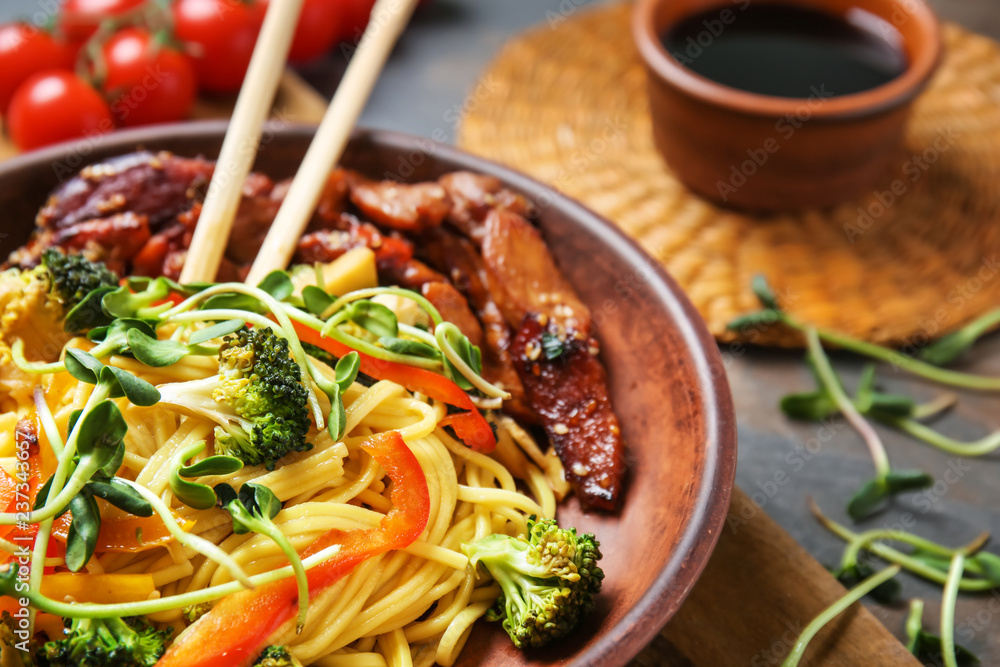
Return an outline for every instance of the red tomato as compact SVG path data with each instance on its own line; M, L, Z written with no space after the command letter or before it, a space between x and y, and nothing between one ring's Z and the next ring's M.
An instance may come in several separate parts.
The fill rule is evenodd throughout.
M355 42L359 41L368 23L375 0L331 0L338 8L342 16L340 40Z
M304 0L288 59L293 62L306 62L326 53L338 42L343 31L343 13L337 2L329 0Z
M176 39L190 45L199 87L210 92L232 92L238 90L242 84L265 13L265 4L256 1L244 2L237 0L177 0L173 6Z
M32 26L24 24L2 24L0 28L0 114L5 111L17 87L33 74L43 70L56 69L72 69L74 61L74 51L71 46Z
M87 40L97 29L103 20L136 10L145 4L147 0L65 0L62 6L57 24L69 41L79 44Z
M11 137L20 150L29 150L50 144L85 136L107 133L114 129L114 122L109 107L99 93L70 71L48 70L33 75L18 88L10 103L7 119Z
M175 49L159 43L146 30L132 27L117 32L103 45L103 57L107 69L102 88L110 100L112 113L122 125L129 126L176 121L185 118L190 111L196 95L195 73L187 57Z

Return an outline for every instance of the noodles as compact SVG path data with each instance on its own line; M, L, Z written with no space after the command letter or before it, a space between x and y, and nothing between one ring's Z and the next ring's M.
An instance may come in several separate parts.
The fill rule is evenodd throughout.
M430 503L425 532L411 546L367 558L334 584L310 598L307 620L300 634L291 620L270 637L269 643L284 645L303 663L334 667L403 667L454 664L474 622L485 614L500 591L488 578L476 575L460 545L492 533L524 534L527 515L553 516L557 499L541 466L520 448L527 439L532 455L542 455L527 433L502 421L497 425L501 448L494 457L473 451L438 424L448 414L445 405L386 380L368 386L356 383L343 393L347 433L340 441L314 426L307 437L311 450L286 454L274 470L252 465L232 474L192 480L211 486L224 481L236 488L250 481L268 487L284 505L273 521L300 554L330 530L375 529L392 506L392 486L378 462L360 447L374 434L395 431L401 435L426 477ZM162 404L144 408L116 399L129 431L124 439L125 457L117 476L134 481L163 499L190 533L219 546L250 576L285 567L289 561L276 542L259 533L234 534L232 517L222 509L193 510L172 496L170 484L172 460L194 443L211 440L215 422ZM140 544L131 552L99 549L84 570L89 573L151 575L158 597L165 598L232 582L231 571L176 541L146 548ZM13 474L16 444L13 435L17 420L36 413L31 398L34 383L41 385L56 428L65 436L72 413L84 407L95 388L62 372L30 376L6 365L0 379L0 464ZM126 356L111 356L106 362L156 385L202 379L219 372L215 357L189 356L172 365L154 369ZM152 614L149 619L180 631L188 624L180 608ZM183 341L194 328L177 329L168 324L158 333ZM101 516L108 521L125 513L101 501ZM87 341L74 338L68 346L88 349ZM325 396L317 394L323 412L331 408ZM320 363L319 369L332 380L334 370ZM63 564L62 559L47 559L46 565ZM52 447L44 436L40 446Z

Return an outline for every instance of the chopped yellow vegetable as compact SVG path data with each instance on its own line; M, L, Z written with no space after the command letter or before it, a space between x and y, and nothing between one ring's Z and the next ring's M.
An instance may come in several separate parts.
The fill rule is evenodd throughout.
M369 247L359 247L350 250L332 262L322 265L322 273L325 284L323 288L329 293L339 296L355 290L379 286L376 267L375 254ZM293 272L292 279L297 295L306 285L316 285L315 271L302 270Z
M77 602L84 602L110 604L140 601L148 599L155 589L153 576L149 574L100 574L54 573L44 575L41 584L41 592L44 596L61 601L69 598Z

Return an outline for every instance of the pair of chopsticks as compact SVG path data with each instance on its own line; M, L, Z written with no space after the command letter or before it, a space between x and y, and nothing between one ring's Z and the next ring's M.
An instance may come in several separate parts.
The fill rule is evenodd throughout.
M257 153L263 125L269 113L285 64L303 0L271 0L216 165L180 278L181 283L214 281L230 235L244 185ZM246 279L247 284L256 285L270 272L287 266L317 204L330 173L340 159L352 130L396 41L408 22L418 0L376 0L366 29Z

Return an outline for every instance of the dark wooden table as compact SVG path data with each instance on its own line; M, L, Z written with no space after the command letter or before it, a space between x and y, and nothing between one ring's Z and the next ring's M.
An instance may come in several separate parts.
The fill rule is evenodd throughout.
M871 476L872 466L861 440L847 428L820 431L820 425L792 423L782 416L776 405L783 394L812 387L800 353L724 347L739 421L740 447L737 482L794 540L754 546L768 558L745 558L746 568L768 568L777 577L801 546L822 563L836 563L842 544L819 527L810 517L804 501L810 493L832 516L844 521L843 504L860 482ZM578 11L592 0L436 0L420 11L399 44L362 118L362 125L392 129L450 142L461 119L463 100L496 50L513 34L531 25ZM929 491L897 501L888 511L862 524L863 528L895 526L907 512L913 519L908 529L949 544L962 544L983 529L1000 534L1000 456L994 455L969 464L889 432L883 432L894 467L925 469L942 482ZM657 655L677 654L670 664L778 664L773 652L789 632L788 622L778 619L782 591L761 591L757 606L722 610L713 618L702 610L678 615L678 636L693 635L663 648ZM985 665L1000 665L1000 593L992 596L962 596L957 613L958 640L978 653ZM1000 426L1000 410L995 396L963 393L957 410L936 424L955 438L974 439ZM941 17L1000 40L1000 4L995 0L934 0ZM337 51L318 63L300 71L324 95L334 91L346 60ZM698 624L729 623L734 644L759 647L744 655L726 651L726 647L698 645ZM1000 376L1000 336L994 336L976 349L964 370ZM904 596L927 598L926 622L936 622L940 589L910 577L903 577ZM935 388L882 369L888 388L925 399L933 395ZM735 621L742 614L775 615L772 631L748 637ZM34 14L41 6L34 0L4 0L0 5L0 21ZM904 609L868 605L874 615L899 636ZM851 387L861 365L854 359L837 355L836 363ZM788 455L814 437L823 444L808 460ZM726 549L754 548L743 535L730 534ZM703 583L691 599L725 594ZM881 652L877 645L844 652L849 657ZM809 572L788 573L791 581L805 580ZM884 652L878 664L892 664L892 655ZM845 618L845 627L865 619Z

